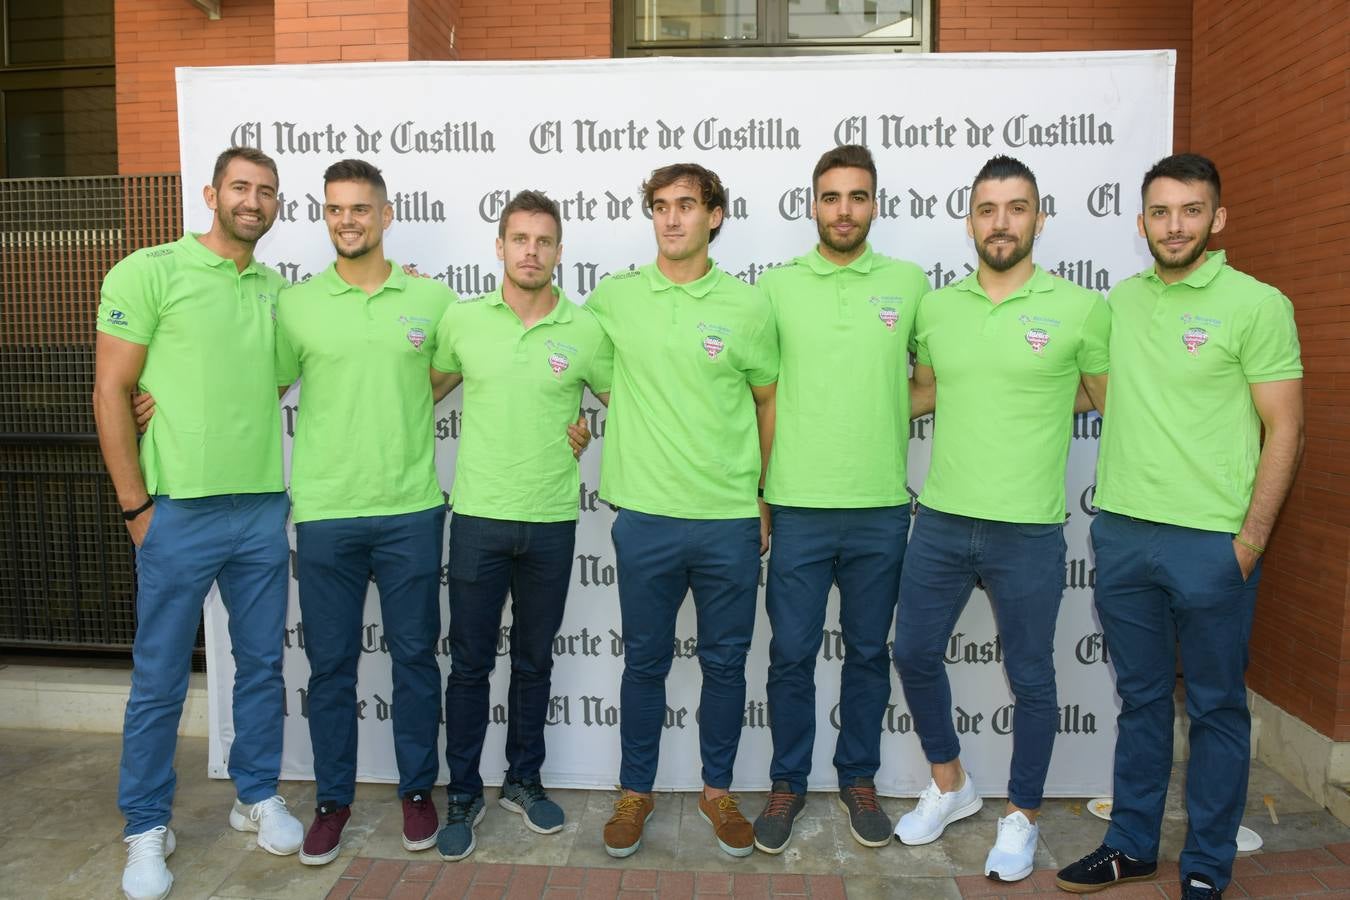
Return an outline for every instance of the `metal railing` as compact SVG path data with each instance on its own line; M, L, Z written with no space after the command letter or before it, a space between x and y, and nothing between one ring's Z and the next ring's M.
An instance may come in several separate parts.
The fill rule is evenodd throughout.
M91 405L94 364L94 324L102 277L120 258L141 247L174 240L182 234L181 184L178 174L0 180L0 524L0 647L129 650L135 633L133 556L114 493L98 452Z

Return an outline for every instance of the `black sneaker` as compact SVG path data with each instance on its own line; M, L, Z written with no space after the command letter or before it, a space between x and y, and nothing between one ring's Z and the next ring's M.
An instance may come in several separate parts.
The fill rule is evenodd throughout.
M447 861L457 861L470 855L476 847L476 826L481 822L485 812L483 797L480 793L472 796L465 794L448 794L446 822L439 830L436 843L440 857Z
M1216 888L1210 880L1205 876L1197 874L1189 874L1182 879L1182 887L1181 900L1222 900L1222 891Z
M781 853L789 843L795 819L800 816L805 806L805 794L794 792L786 781L774 781L766 807L753 824L754 844L761 851L771 854Z
M1092 893L1119 883L1147 880L1156 877L1157 862L1134 860L1115 848L1103 844L1095 850L1058 872L1056 884L1059 889L1073 893Z
M499 805L510 811L519 813L530 830L540 834L553 834L562 830L564 823L564 813L560 806L548 797L539 779L515 780L508 776L504 781L499 795Z
M892 822L878 804L873 779L869 777L857 777L849 784L841 786L839 793L839 805L848 813L850 829L855 840L864 846L881 847L888 845L892 837Z

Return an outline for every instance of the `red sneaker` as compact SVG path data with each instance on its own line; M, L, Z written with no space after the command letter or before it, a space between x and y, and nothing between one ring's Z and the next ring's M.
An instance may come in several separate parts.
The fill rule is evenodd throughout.
M418 851L428 849L435 845L439 826L438 814L429 793L424 791L416 791L404 797L402 801L403 821L402 844L408 851Z
M335 859L340 852L341 834L351 815L350 806L325 802L320 804L316 810L316 816L305 837L299 856L300 862L307 865L324 865Z

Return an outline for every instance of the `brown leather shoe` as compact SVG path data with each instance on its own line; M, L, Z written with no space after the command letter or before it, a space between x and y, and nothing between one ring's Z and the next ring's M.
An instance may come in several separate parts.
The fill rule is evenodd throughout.
M606 852L612 857L623 858L630 856L639 849L645 823L654 811L654 803L650 795L624 794L614 804L614 814L606 824L603 833Z
M746 857L754 850L754 835L752 826L739 811L737 798L729 794L710 799L701 793L699 803L699 815L712 826L720 847L725 853L737 857Z

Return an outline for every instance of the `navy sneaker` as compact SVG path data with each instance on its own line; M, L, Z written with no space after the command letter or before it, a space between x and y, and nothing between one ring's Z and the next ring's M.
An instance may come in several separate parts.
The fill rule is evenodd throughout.
M512 812L519 813L530 830L540 834L552 834L561 830L564 823L564 814L560 806L549 798L538 778L517 780L508 776L501 788L498 805Z
M1058 872L1056 885L1062 890L1074 893L1092 893L1116 884L1151 879L1157 874L1157 861L1144 861L1132 859L1119 850L1103 844L1095 850Z
M475 829L485 814L484 800L481 793L476 795L458 794L449 794L446 821L439 831L436 842L439 855L446 861L455 861L463 859L472 853L476 846Z

